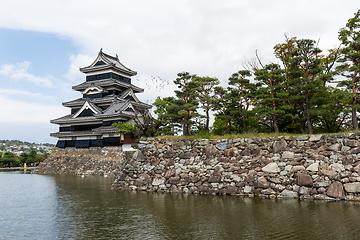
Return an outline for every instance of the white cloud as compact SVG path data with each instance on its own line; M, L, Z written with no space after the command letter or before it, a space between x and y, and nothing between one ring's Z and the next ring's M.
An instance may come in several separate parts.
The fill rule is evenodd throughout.
M27 61L22 62L24 63L17 63L16 65L10 64L6 64L1 66L0 69L0 74L8 77L17 81L26 81L31 82L37 85L48 87L52 87L54 85L53 84L48 78L52 78L49 76L46 78L42 77L39 77L32 74L28 73L28 69L31 63Z
M162 0L146 1L107 1L103 4L90 0L76 1L64 0L60 2L34 0L30 1L12 0L1 6L5 10L0 16L0 27L53 33L72 40L76 46L80 46L82 54L75 55L70 58L71 66L65 77L71 80L81 78L78 68L91 63L101 46L106 53L113 55L118 52L121 61L128 67L148 76L153 75L161 75L171 79L180 71L187 71L201 75L215 76L222 80L226 79L234 72L242 68L243 58L252 59L257 49L264 62L276 61L273 55L273 46L284 41L283 33L300 38L321 39L320 48L325 49L338 45L337 34L338 30L345 25L348 18L352 17L359 5L355 1L340 5L336 0L321 0L317 1L307 0L294 2L286 0L272 1L229 0L220 4L216 1L208 0L186 1L166 1ZM98 14L104 12L108 14Z
M84 67L89 65L95 60L94 58L87 55L79 54L77 55L73 55L69 57L69 59L71 63L68 71L65 75L65 78L72 81L83 79L85 75L79 71L80 66L81 67Z
M36 124L46 124L50 125L50 120L69 114L69 109L65 108L60 105L51 105L32 103L17 100L13 100L6 97L0 94L0 123L5 124L31 125Z
M35 93L27 91L22 90L10 89L6 89L0 88L0 94L5 95L18 95L25 96L36 97L38 99L49 100L53 100L56 99L52 96L45 96L40 93Z

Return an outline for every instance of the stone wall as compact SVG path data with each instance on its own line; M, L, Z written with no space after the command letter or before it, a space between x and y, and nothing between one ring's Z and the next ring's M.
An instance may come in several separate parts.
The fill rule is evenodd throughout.
M333 200L337 199L352 200L360 200L360 140L360 133L346 133L348 134L302 136L296 137L282 137L210 140L204 139L141 139L136 152L127 156L124 164L124 168L115 181L112 187L116 189L126 189L146 191L175 192L188 193L255 196L275 198L279 197L292 198Z
M94 147L90 148L58 148L42 163L38 167L34 172L40 174L59 174L90 175L107 176L116 177L120 172L123 166L123 153L121 147Z

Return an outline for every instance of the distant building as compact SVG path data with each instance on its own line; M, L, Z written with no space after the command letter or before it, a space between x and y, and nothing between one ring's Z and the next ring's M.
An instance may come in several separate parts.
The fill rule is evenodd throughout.
M95 61L89 66L80 69L80 71L86 74L86 81L71 88L82 93L83 97L75 100L63 103L63 106L71 108L71 113L58 119L51 120L51 123L59 124L59 132L51 133L50 136L59 138L56 147L89 147L114 146L128 142L132 142L132 136L117 133L117 129L111 127L112 124L118 122L133 122L134 114L146 114L151 107L151 105L140 102L135 94L144 92L143 89L131 84L131 77L138 73L126 67L119 61L118 56L114 57L107 54L103 53L101 49Z

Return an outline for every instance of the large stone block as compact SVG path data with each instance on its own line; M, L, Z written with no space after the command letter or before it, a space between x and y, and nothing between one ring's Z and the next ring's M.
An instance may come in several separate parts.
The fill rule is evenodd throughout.
M344 140L343 143L345 146L354 147L358 147L360 146L360 142L357 140Z
M297 175L297 181L298 185L303 186L309 186L309 187L313 186L313 181L311 176L307 174L301 173L299 172Z
M326 194L331 197L337 198L341 198L343 196L344 192L343 185L339 182L337 181L335 182L330 185L328 190Z
M360 183L358 182L353 182L355 183L350 183L344 184L345 191L351 193L359 193L360 191Z
M341 149L341 145L338 143L331 145L328 147L328 150L333 151L339 151Z
M262 168L262 171L270 173L276 173L280 172L280 168L278 167L277 163L273 162L274 163L270 163L266 165L266 166Z
M180 152L179 158L182 159L190 159L192 157L192 153L190 152L182 152L181 154Z
M170 170L167 170L164 176L166 179L170 177L176 176L175 175L175 171L172 169L168 169Z
M321 140L322 135L311 135L309 139L310 142L316 142Z
M152 183L153 186L158 186L164 184L165 180L165 178L154 178L153 182Z
M344 165L338 163L334 163L330 165L330 170L335 171L339 173L345 170L345 169Z
M307 135L304 135L296 137L296 140L299 141L305 141L309 139L309 136Z
M282 140L276 141L274 142L273 147L273 152L276 153L282 152L282 151L286 150L287 144L285 140L284 139L280 139Z
M215 176L211 176L208 181L210 183L220 183L221 181L221 176L219 175Z
M173 158L175 156L176 152L172 150L167 151L166 153L164 153L163 157L166 158Z
M134 185L137 187L143 186L144 185L144 181L141 179L137 179L134 181Z
M287 159L293 159L295 157L295 153L294 152L286 151L282 154L282 158Z
M216 146L209 144L211 145L206 145L205 148L205 153L207 157L207 158L211 159L214 158L215 154L219 151L214 147Z
M222 143L217 143L216 145L216 149L217 148L220 150L225 150L227 148L228 142L220 142Z
M316 162L311 164L311 165L306 168L307 171L317 172L319 168L319 162L318 161Z
M358 147L351 150L352 155L353 154L357 154L360 153L360 147Z
M180 179L180 177L178 176L174 177L172 177L169 179L169 183L173 185L175 185L179 183Z
M360 164L357 165L357 166L352 169L358 173L360 173Z
M225 149L224 151L224 155L227 157L233 157L237 155L238 155L238 151L237 148L232 148L228 149Z
M322 174L331 178L335 177L337 174L337 172L330 170L323 169L322 171L321 169L321 172Z
M255 182L255 186L259 188L267 188L271 185L270 184L266 179L267 178L261 177Z
M139 162L143 162L145 158L144 154L140 151L138 149L133 155L133 159Z
M296 198L298 197L298 193L293 191L288 190L284 189L286 190L283 190L279 196L281 198Z

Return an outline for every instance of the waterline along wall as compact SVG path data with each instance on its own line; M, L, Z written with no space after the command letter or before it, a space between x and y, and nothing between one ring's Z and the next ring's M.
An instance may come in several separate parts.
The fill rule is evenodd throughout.
M111 187L115 189L146 191L231 195L289 198L360 201L360 133L348 133L332 135L317 135L293 137L289 136L283 137L211 140L205 139L168 139L144 138L139 142L137 151L124 154L117 148L119 156L117 166L111 173L117 178ZM66 164L71 164L70 159L59 168L60 158L68 158L68 153L63 153L57 157L50 156L40 167L39 172L46 173L45 167L54 169L53 173L62 173L58 169L67 169ZM100 147L97 151L99 160L103 151ZM85 149L68 150L63 151L90 151ZM95 162L92 169L86 170L94 173ZM93 159L90 153L88 160Z
M34 173L41 174L69 174L85 176L102 176L117 177L123 167L123 152L121 151L121 147L93 147L89 148L58 148L42 163L34 171Z

